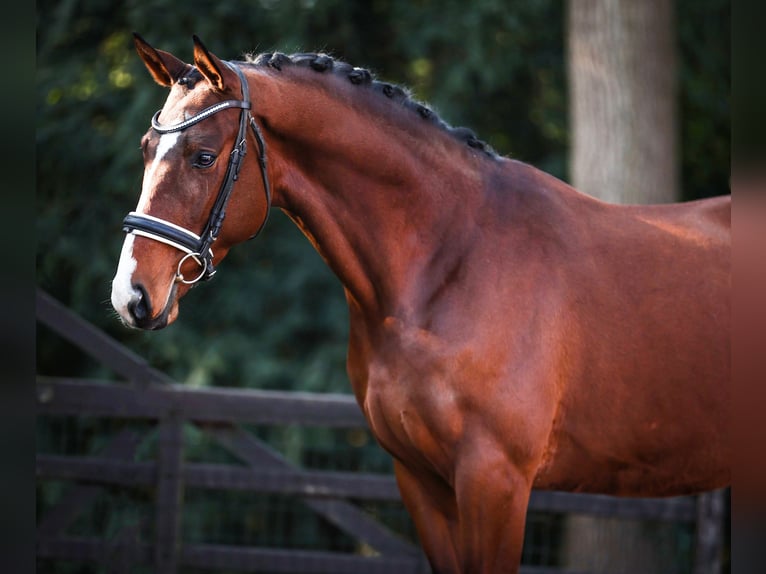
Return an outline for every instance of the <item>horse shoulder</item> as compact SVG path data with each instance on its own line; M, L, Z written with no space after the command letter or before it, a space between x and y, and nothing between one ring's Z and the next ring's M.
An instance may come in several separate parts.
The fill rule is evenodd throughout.
M369 364L366 392L362 406L372 430L383 447L410 467L428 467L450 483L462 461L473 460L472 453L483 447L502 454L507 464L528 468L540 458L550 430L555 409L554 377L544 378L541 373L525 372L521 360L510 361L507 344L490 346L480 337L465 333L463 337L451 338L389 318L384 325L385 336L377 354Z

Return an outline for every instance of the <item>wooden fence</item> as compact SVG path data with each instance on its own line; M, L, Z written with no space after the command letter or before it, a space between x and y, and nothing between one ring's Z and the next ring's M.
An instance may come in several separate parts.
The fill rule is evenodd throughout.
M400 501L394 477L382 474L301 470L243 428L241 424L278 425L301 425L342 428L367 426L352 396L228 389L196 389L177 384L117 342L78 317L43 292L37 292L37 319L124 377L128 384L66 378L37 377L37 416L98 417L157 421L158 453L155 461L139 462L134 459L140 438L131 430L122 430L97 457L37 455L37 480L61 480L74 482L65 499L47 512L38 522L37 553L42 558L102 563L106 572L123 573L142 565L159 574L172 574L189 568L236 572L345 573L425 573L430 571L421 550L381 524L349 500ZM315 512L358 541L375 550L374 556L335 552L184 543L180 531L184 488L238 490L300 497ZM533 491L529 511L584 514L632 519L696 523L695 574L718 574L723 506L721 493L670 499L633 499ZM142 542L129 526L108 540L71 536L64 533L78 514L94 500L105 486L128 488L155 486L155 523L153 543ZM183 425L193 425L210 436L245 465L183 462ZM563 574L561 570L539 567L523 567L525 574Z

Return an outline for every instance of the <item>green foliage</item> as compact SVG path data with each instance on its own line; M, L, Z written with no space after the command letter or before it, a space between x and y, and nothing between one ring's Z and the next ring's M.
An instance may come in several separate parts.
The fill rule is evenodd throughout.
M731 9L729 0L707 0L703 2L692 0L679 0L677 4L678 41L680 56L679 88L680 94L681 164L684 200L719 195L729 192L730 160L730 127Z
M324 50L355 65L370 67L382 78L412 87L417 97L430 102L450 124L470 126L499 151L566 177L567 131L563 4L553 0L539 0L510 4L500 1L373 0L365 3L334 0L263 0L249 3L154 0L116 4L102 0L42 0L38 3L37 134L38 282L45 290L146 357L154 366L189 384L239 386L349 392L344 363L348 317L341 287L298 230L277 213L257 241L233 250L212 282L192 291L182 302L180 320L163 332L141 333L124 329L110 309L109 292L123 237L119 225L124 214L136 205L143 170L138 144L153 112L161 106L167 93L153 83L132 50L131 31L136 30L155 45L190 60L192 32L197 34L220 56L235 59L247 52ZM729 2L678 0L684 186L688 198L724 192L728 178L728 26ZM58 375L103 376L105 371L43 329L38 330L38 372Z

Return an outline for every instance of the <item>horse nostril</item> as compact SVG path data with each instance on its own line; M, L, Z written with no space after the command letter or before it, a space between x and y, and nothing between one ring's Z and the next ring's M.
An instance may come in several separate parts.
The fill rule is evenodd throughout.
M132 300L128 305L128 310L137 325L141 324L149 319L151 315L150 310L150 302L147 294L142 285L135 285L134 288L138 293L138 297Z

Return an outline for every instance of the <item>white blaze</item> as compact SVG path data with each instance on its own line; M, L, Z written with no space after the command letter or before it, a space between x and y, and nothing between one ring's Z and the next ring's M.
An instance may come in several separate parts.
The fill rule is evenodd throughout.
M145 213L145 209L147 209L150 202L153 190L153 184L161 163L163 159L167 154L176 144L180 136L180 132L172 132L174 133L164 134L160 137L152 163L146 171L144 176L141 195L136 210L139 213Z
M134 289L132 285L132 275L136 268L137 262L133 256L133 245L135 236L129 233L124 241L116 274L112 282L111 300L113 307L125 321L130 322L130 316L128 312L128 304L135 298L139 296L139 292Z
M137 262L133 255L133 247L135 236L131 234L127 234L124 241L117 270L112 283L111 301L114 308L128 324L132 324L128 308L129 303L136 300L140 297L140 292L133 287L132 276L137 266ZM162 160L178 141L181 132L176 132L162 135L156 149L155 156L144 176L141 195L136 209L137 213L145 213L149 206L153 194L154 182Z

